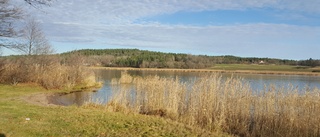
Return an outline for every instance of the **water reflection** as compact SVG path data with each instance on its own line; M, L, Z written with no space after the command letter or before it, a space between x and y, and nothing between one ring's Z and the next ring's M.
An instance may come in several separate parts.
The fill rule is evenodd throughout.
M56 97L54 97L54 103L57 104L65 106L73 105L77 105L80 106L87 102L91 101L93 93L94 92L75 92L68 94L56 95Z
M272 84L276 88L292 88L290 87L296 88L300 91L306 91L305 87L312 89L315 88L320 88L320 77L312 76L290 75L274 75L252 74L231 74L225 73L227 74L221 74L224 79L231 77L242 77L244 82L248 82L254 92L264 91L268 91ZM98 80L103 81L104 83L103 87L96 92L76 92L71 94L63 95L57 98L57 100L60 104L67 105L73 105L71 104L81 105L87 102L93 102L102 104L106 104L111 98L113 94L119 87L111 86L110 83L113 78L121 78L121 70L96 70L96 75L98 76ZM157 75L161 77L174 78L179 77L180 81L188 83L190 85L198 78L204 75L208 75L208 73L190 72L165 71L143 71L131 70L127 72L131 75L145 77L151 75Z
M256 91L267 90L270 85L272 85L277 88L296 88L300 91L306 90L304 89L306 88L311 88L309 89L318 88L320 89L320 77L311 76L291 75L261 75L263 74L248 75L242 74L241 77L242 77L247 81L250 83L252 89Z

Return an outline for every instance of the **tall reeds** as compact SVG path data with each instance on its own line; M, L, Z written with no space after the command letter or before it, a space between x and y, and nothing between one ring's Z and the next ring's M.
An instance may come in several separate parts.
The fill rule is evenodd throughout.
M11 59L0 59L0 83L14 84L23 83L35 83L40 85L47 89L55 89L68 88L72 88L79 85L85 87L94 86L96 83L95 76L93 72L82 66L83 64L70 65L61 63L59 56L49 55L45 56L31 56L19 57Z
M248 83L241 79L236 77L224 78L219 74L213 73L198 78L190 85L180 81L179 78L162 78L158 76L138 77L132 77L126 73L122 73L123 76L112 86L118 86L119 91L115 91L115 96L109 104L118 111L124 110L137 113L151 115L156 115L172 119L193 126L198 126L212 131L221 132L225 132L240 136L320 136L320 91L316 89L311 90L306 88L303 94L295 88L278 88L274 86L267 87L262 91L252 91ZM124 80L126 84L121 84Z

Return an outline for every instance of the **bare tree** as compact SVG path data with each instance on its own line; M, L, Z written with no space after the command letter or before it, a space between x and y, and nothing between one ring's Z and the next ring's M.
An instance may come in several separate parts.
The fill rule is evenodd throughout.
M21 40L22 44L19 44L14 47L19 50L19 51L29 55L36 55L45 54L49 54L54 52L54 50L47 39L46 38L42 30L41 30L39 22L38 22L33 18L32 18L28 20L23 30L22 37L23 39Z
M21 8L14 6L10 0L0 0L0 48L2 48L2 47L11 49L14 48L14 44L7 39L18 36L15 30L15 26L13 25L16 21L20 19L24 16ZM42 5L50 6L49 5L55 0L24 0L27 4L31 5L34 7L38 7Z

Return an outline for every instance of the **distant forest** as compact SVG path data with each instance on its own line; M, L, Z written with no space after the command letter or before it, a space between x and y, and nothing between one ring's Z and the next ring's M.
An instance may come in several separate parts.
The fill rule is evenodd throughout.
M77 50L60 54L63 61L70 61L69 64L76 60L81 62L85 65L90 66L118 67L124 67L147 68L170 68L193 69L209 68L217 64L265 64L288 65L295 65L308 66L313 67L320 66L320 60L309 59L305 60L293 60L279 59L267 58L245 57L238 57L229 55L225 56L218 56L196 55L185 54L175 53L166 53L135 49L84 49L82 50Z

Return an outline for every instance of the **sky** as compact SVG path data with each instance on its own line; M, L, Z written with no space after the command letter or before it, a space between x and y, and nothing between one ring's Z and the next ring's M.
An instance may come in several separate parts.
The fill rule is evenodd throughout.
M30 6L26 6L23 0L13 0L31 14L40 22L47 37L58 53L74 50L85 49L128 48L135 48L143 50L177 53L184 53L198 55L210 55L214 56L225 55L231 55L243 57L262 57L288 59L298 60L311 58L316 59L320 59L320 0L57 0L49 7L43 7L36 9Z

